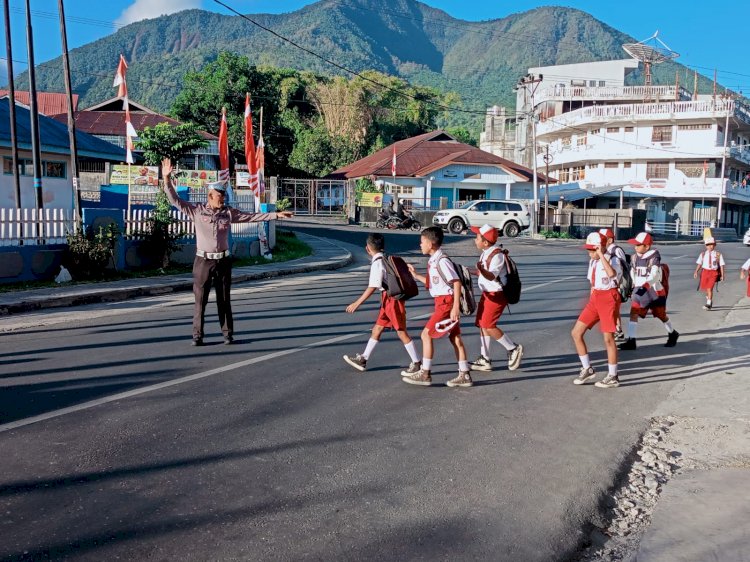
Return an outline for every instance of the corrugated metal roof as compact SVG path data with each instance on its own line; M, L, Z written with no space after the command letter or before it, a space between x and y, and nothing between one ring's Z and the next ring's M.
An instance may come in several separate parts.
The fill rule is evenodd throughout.
M43 115L39 115L39 121L41 148L43 152L70 155L69 136L67 126L54 119ZM78 155L82 156L120 162L125 161L125 150L82 131L76 130L76 136ZM31 150L30 111L24 106L16 104L16 128L18 147L22 150ZM10 115L9 96L0 99L0 146L11 148L10 125Z
M125 111L93 111L83 110L75 113L76 129L95 135L102 135L125 136ZM136 131L141 131L148 127L153 127L160 123L166 122L172 125L179 125L180 122L163 115L138 111L131 111L131 122ZM204 131L200 131L201 136L208 140L218 140L218 137ZM57 120L67 124L67 113L51 116Z
M37 92L37 96L38 112L44 115L50 116L62 113L67 114L67 94L63 93L43 92ZM14 91L16 101L28 106L30 102L30 93L27 91ZM73 94L73 106L74 112L77 108L79 94ZM10 92L6 89L0 89L0 97L5 96L9 96Z
M334 171L326 177L332 178L347 179L374 176L390 176L394 144L395 145L397 161L396 172L397 177L423 177L436 170L454 163L499 166L509 173L529 182L533 176L532 170L508 160L459 141L444 131L437 130L397 142L373 154ZM537 174L540 181L544 181L543 174Z

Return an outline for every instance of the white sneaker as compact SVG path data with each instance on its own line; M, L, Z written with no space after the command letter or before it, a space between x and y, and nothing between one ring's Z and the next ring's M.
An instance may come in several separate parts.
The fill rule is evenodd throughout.
M470 365L470 369L476 371L481 371L488 372L492 370L491 360L481 355L474 361Z
M608 375L601 381L595 382L595 386L599 388L615 388L619 386L619 380L617 376Z
M515 348L509 351L508 352L508 369L511 371L518 369L520 366L524 351L522 344L517 344Z
M587 383L591 379L595 377L595 371L593 367L585 368L582 367L579 374L572 382L576 385L582 385Z

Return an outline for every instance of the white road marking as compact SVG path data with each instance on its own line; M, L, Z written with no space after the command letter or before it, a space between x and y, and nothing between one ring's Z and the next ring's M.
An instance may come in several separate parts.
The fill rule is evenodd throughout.
M364 332L355 332L350 334L339 336L290 349L282 350L239 362L230 364L203 372L139 388L41 414L0 425L0 433L9 431L40 422L96 407L102 405L185 383L194 381L231 371L287 355L330 344L348 340L360 336ZM523 291L525 292L578 277L579 276L570 276L527 287ZM279 286L291 284L307 284L311 281L309 277L305 279L298 279L291 282L277 282ZM262 287L255 286L251 288L242 289L237 293L249 293L257 291ZM415 320L427 318L433 313L429 312L412 318ZM154 306L167 306L170 304L160 303ZM263 284L267 290L269 285ZM277 283L270 283L271 287ZM184 301L180 297L177 301Z

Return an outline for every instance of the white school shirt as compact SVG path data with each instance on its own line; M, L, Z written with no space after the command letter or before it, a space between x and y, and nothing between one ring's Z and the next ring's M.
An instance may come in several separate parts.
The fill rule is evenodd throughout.
M746 270L750 270L750 259L749 259L742 265L741 269Z
M386 273L384 263L384 257L383 253L376 253L371 260L371 265L368 286L382 291Z
M478 276L478 286L482 292L495 292L502 291L502 284L497 280L507 276L505 257L502 251L498 251L496 255L492 257L488 267L487 260L491 253L500 249L495 246L483 250L480 260L485 268L495 276L495 279L491 280L486 279L481 273Z
M440 259L447 256L441 250L437 250L429 259L427 268L428 272L429 292L432 297L444 296L453 294L453 287L452 283L458 280L458 276L449 259ZM440 267L440 272L436 269ZM446 282L442 279L445 277Z
M613 277L608 276L603 264L600 259L591 259L589 264L588 273L588 277L593 290L605 290L616 289L618 286L618 278L622 272L618 258L614 256L608 260L615 273ZM609 258L605 254L604 259Z
M700 264L703 269L712 270L716 270L725 265L723 254L714 250L701 252L695 263Z

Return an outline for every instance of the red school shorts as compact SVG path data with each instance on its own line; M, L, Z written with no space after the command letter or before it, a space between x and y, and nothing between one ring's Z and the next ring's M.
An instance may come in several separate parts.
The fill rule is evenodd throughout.
M701 272L699 290L705 291L714 287L718 282L720 274L720 270L702 269Z
M591 291L590 299L579 316L578 321L584 323L589 329L598 323L601 333L612 333L616 332L617 319L619 316L619 310L621 302L621 298L618 289L611 289L607 290L595 290Z
M381 304L376 324L387 328L391 328L397 331L406 331L406 316L405 305L403 301L394 299L388 296L386 292L382 290L381 295Z
M503 291L495 292L483 292L477 307L475 325L480 328L486 329L496 327L498 321L501 315L508 303Z
M460 319L450 331L441 333L435 329L436 324L443 320L450 319L453 303L453 295L442 296L434 297L434 312L428 320L425 327L428 331L429 336L434 339L438 339L447 335L460 335Z
M748 276L747 281L747 296L750 297L750 276Z

